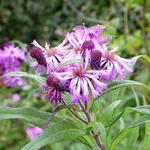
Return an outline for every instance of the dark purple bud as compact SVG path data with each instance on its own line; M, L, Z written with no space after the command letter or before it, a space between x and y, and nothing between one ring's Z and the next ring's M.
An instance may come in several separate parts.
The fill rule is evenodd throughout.
M102 55L102 53L100 51L96 50L95 50L91 52L91 58L90 65L92 69L96 69L96 70L100 69L100 63Z
M61 91L69 91L69 82L59 81L58 80L56 87L55 85L56 90Z
M44 56L43 56L40 58L36 59L38 63L39 64L44 66L47 67L47 65L46 60Z
M33 48L31 52L31 57L35 58L33 59L38 59L42 57L43 55L42 50L39 48Z
M69 83L67 82L62 81L58 79L54 76L49 76L46 81L47 84L52 87L61 92L64 91L69 91Z
M46 81L46 82L49 86L54 87L56 86L57 82L58 79L54 76L49 76Z
M38 64L42 65L46 67L47 65L46 61L41 49L39 48L33 48L31 52L31 57L32 57L37 60Z
M89 41L85 41L82 45L82 49L84 50L88 49L89 50L95 49L93 48L95 47L93 42L90 40Z

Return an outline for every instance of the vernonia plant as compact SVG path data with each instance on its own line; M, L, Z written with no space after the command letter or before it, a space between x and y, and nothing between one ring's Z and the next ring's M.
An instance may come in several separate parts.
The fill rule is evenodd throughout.
M136 59L130 59L123 58L116 54L119 48L116 45L113 49L109 43L112 39L111 37L103 37L102 34L105 28L98 25L90 28L83 26L76 26L71 32L67 34L63 42L56 47L52 47L46 43L44 47L40 46L36 40L32 42L33 47L31 51L31 57L36 60L30 64L30 68L37 67L38 75L29 74L24 72L19 72L8 74L15 76L23 76L30 77L36 80L44 91L46 100L50 101L54 106L54 112L51 114L35 110L27 109L30 113L27 115L33 114L32 119L24 116L26 113L24 109L24 114L22 114L22 118L43 129L40 129L40 135L33 139L30 143L25 146L22 150L36 150L46 145L69 140L76 140L86 145L90 149L113 150L117 144L119 144L131 130L130 129L143 123L142 121L137 124L133 122L128 127L124 127L122 131L118 132L118 136L112 140L109 134L112 125L113 125L121 118L131 112L143 113L147 116L149 106L138 106L133 108L129 107L121 111L120 110L121 100L114 101L111 105L105 107L109 113L103 113L106 111L101 111L102 107L98 107L100 102L104 99L108 100L112 96L113 92L116 93L116 89L120 89L122 87L127 85L140 86L147 88L144 84L126 79L126 75L133 73L132 67L135 63ZM56 113L63 109L66 109L71 113L57 117ZM132 88L135 95L135 92L133 86ZM19 109L15 109L16 113Z

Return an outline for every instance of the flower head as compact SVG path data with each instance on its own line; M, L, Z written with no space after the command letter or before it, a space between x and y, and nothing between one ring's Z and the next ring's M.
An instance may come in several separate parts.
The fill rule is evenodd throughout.
M76 103L77 102L81 99L84 102L88 102L90 101L89 96L90 90L95 98L99 95L99 92L102 92L102 89L106 89L107 85L98 80L100 74L105 74L105 72L103 71L97 71L89 70L82 65L81 64L77 64L74 66L70 67L68 71L67 72L59 73L53 73L58 76L57 77L61 80L69 81L70 83L69 87L72 98L71 101L72 102Z
M21 98L20 94L16 93L14 94L12 94L11 97L14 102L17 102L21 100Z
M67 38L72 47L72 49L68 55L68 56L65 57L70 58L68 57L73 58L77 55L75 54L81 54L84 58L85 56L87 52L87 51L91 51L92 53L92 50L96 49L98 44L101 44L111 39L110 37L104 38L106 39L100 38L102 34L103 30L104 32L104 27L102 27L96 26L92 28L88 28L84 26L78 26L73 29L73 32L69 33L68 32Z
M62 62L63 58L68 52L68 50L70 46L65 44L67 44L67 39L65 39L61 44L55 47L51 48L49 46L46 42L45 47L45 48L42 47L34 40L32 44L37 48L39 49L38 55L41 54L39 55L43 57L39 57L42 58L44 57L45 58L45 62L47 66L47 73L49 74L53 71L54 71L57 66ZM34 58L37 60L40 58ZM41 65L39 61L37 62ZM35 56L38 57L40 56Z
M109 51L108 48L110 48L106 45L103 45L102 57L100 63L100 65L101 69L106 70L108 72L107 76L102 77L107 80L111 80L112 81L116 79L116 77L121 77L119 78L124 79L125 77L124 73L127 72L127 73L131 73L133 72L131 68L129 67L136 62L134 62L134 61L123 58L122 58L116 54L115 53L118 49L118 47L115 47L113 50Z
M61 103L62 99L62 93L63 95L64 91L68 91L69 90L68 83L60 80L55 76L54 75L50 75L47 79L46 81L46 85L44 86L43 87L46 92L46 96L45 96L47 100L54 104L54 106L57 106L60 101Z

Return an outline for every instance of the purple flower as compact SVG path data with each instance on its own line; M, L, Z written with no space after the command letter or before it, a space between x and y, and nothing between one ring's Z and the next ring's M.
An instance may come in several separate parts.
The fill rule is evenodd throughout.
M37 97L41 97L41 93L37 92L34 94L34 97L39 98Z
M3 80L4 84L5 84L9 87L13 87L22 86L24 84L24 80L20 77L6 76L4 78L4 82Z
M133 72L131 68L129 67L136 62L134 62L134 61L123 58L122 58L114 53L118 50L118 47L116 47L112 50L110 51L109 52L108 47L105 43L102 47L103 51L101 51L102 53L102 57L100 63L100 68L107 71L108 74L105 76L102 77L106 80L110 80L112 81L116 79L116 77L121 77L119 78L124 79L125 77L124 73L126 72L131 73Z
M125 72L132 73L132 69L130 67L134 62L130 60L121 57L115 54L117 47L112 50L108 50L107 42L112 39L110 37L106 37L102 38L102 34L105 28L100 26L96 26L91 28L88 28L84 26L76 26L72 32L68 33L63 42L57 47L49 48L49 46L46 42L45 48L41 47L36 41L33 41L33 45L39 50L37 51L31 52L31 56L37 60L36 64L33 65L44 65L40 62L46 62L46 72L48 77L44 89L46 92L46 99L53 103L56 107L62 100L62 95L65 91L71 93L71 102L76 103L81 100L84 102L90 102L90 93L92 93L94 98L98 97L107 87L106 81L115 81L119 77L123 80L125 76ZM75 61L70 61L75 59L80 60L80 64ZM44 69L40 66L40 70ZM42 59L40 61L37 59Z
M38 127L34 126L32 126L26 129L26 135L32 139L34 139L39 135L42 133L42 129Z
M58 103L62 101L62 93L63 95L64 91L68 91L69 89L69 87L68 82L65 82L60 80L55 76L51 74L47 79L46 82L47 83L44 87L43 85L43 89L46 91L46 95L45 98L49 101L55 105L53 106L58 106Z
M12 94L11 97L14 102L17 102L21 100L20 94L16 93L14 94Z
M71 102L75 103L79 101L80 99L84 102L90 102L89 96L90 90L95 98L102 92L102 90L107 88L107 85L98 80L100 74L104 75L105 73L105 71L99 71L87 70L84 66L80 64L75 64L77 65L72 67L70 66L68 71L66 72L60 73L54 73L59 79L63 81L63 80L71 82L69 87L71 94L72 97Z
M36 59L38 64L43 66L47 67L46 59L45 58L41 49L39 48L34 47L31 52L31 56L35 59Z
M45 47L45 48L42 47L34 40L32 44L36 47L40 49L42 54L40 55L43 55L46 61L47 67L47 73L49 74L53 71L54 71L57 66L62 62L64 56L68 53L68 49L70 48L70 45L67 45L67 39L65 39L61 44L55 47L51 48L49 46L46 42ZM37 63L41 65L39 62Z
M8 45L3 47L2 57L6 59L7 59L11 60L7 62L10 63L8 65L12 63L15 64L15 62L17 67L20 63L22 61L26 62L27 60L27 59L24 52L23 51L23 50L13 44Z
M0 56L1 54L0 61L0 75L3 75L11 72L20 71L19 69L19 65L20 66L22 62L26 62L27 60L27 58L24 51L18 47L13 44L11 44L7 43L3 48L3 49L0 50ZM3 79L3 83L10 87L14 87L18 86L23 85L24 82L22 78L21 77L17 77L5 76Z
M76 58L76 55L80 54L84 59L88 52L88 51L92 52L92 51L97 49L97 45L101 44L111 39L110 37L104 38L100 38L102 34L103 30L104 32L104 27L94 26L96 27L91 28L87 28L84 26L78 26L73 29L73 32L67 34L67 38L72 47L71 51L68 54L65 58L65 60L72 59Z

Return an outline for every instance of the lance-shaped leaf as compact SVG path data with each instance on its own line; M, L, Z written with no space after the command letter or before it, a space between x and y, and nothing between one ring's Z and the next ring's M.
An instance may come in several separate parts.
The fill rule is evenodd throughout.
M121 118L119 117L122 117L126 115L131 112L136 112L146 115L150 115L150 105L142 105L144 106L133 107L135 108L129 107L128 106L125 110L124 108L124 111L120 112L112 118L109 122L110 123L108 123L104 126L108 127L112 125L118 120Z
M0 106L0 120L11 119L22 119L27 121L33 124L42 128L44 128L49 116L51 115L50 113L37 110L33 108L13 108L4 106ZM56 122L62 120L61 118L57 117L55 117L52 121L52 122Z
M143 59L150 63L150 57L146 55L140 55L133 57L132 60L136 61L141 58L142 59Z
M126 86L139 86L144 88L148 90L150 90L150 87L149 87L142 83L136 81L128 80L121 80L123 81L119 81L111 83L108 85L108 89L105 90L105 92L104 90L100 96L104 95L119 88ZM96 98L99 99L99 98L100 97Z
M59 69L63 67L68 65L77 63L81 64L85 63L80 59L72 59L74 60L70 60L63 63L59 65L56 69Z
M39 85L40 84L41 85L45 84L46 78L42 77L38 75L31 74L26 72L11 72L9 73L8 73L2 76L2 77L9 76L13 76L22 77L26 77L31 78L37 81Z
M44 132L40 134L42 135L40 135L35 139L23 147L21 150L38 150L40 148L49 144L51 144L59 142L66 141L70 140L77 139L82 136L86 134L85 133L84 130L80 128L80 129L72 123L68 121L62 121L60 122L59 122L53 125L49 125L47 129L43 131Z
M137 121L133 122L127 126L127 127L123 129L113 141L111 144L110 149L111 150L115 150L115 146L121 142L124 141L122 140L128 136L128 134L132 133L129 131L132 131L132 127L133 128L145 123L150 123L150 116L144 116L140 118L139 118Z

